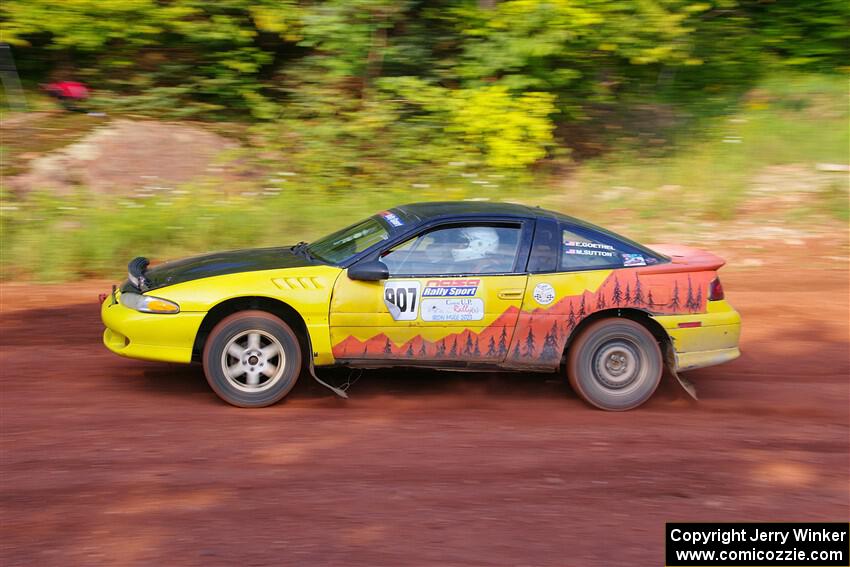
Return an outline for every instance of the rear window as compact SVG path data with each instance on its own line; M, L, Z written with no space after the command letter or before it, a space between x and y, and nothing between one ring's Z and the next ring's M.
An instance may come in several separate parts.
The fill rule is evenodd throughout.
M561 240L560 271L566 271L619 268L626 267L637 267L658 263L657 258L627 244L587 231L579 231L568 229L561 229Z

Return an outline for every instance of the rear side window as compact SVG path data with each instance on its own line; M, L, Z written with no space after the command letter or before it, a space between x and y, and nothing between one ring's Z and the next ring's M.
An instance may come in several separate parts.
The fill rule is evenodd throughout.
M631 247L625 244L590 233L580 233L564 228L561 233L560 271L586 270L642 266L657 263L657 259Z

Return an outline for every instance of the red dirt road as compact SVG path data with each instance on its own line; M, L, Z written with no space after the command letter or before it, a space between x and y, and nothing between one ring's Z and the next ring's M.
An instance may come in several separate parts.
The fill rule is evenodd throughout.
M62 565L601 565L663 565L664 521L847 520L850 435L847 262L822 260L808 271L778 257L757 267L722 269L727 296L744 316L743 358L728 365L689 373L702 398L694 405L667 386L645 407L621 415L593 410L581 403L564 384L548 376L478 375L404 371L366 373L345 402L320 388L303 388L280 405L260 411L225 406L208 388L200 368L129 361L110 354L101 345L96 294L109 286L95 281L65 287L4 284L0 320L0 366L2 373L2 529L0 563L5 566Z

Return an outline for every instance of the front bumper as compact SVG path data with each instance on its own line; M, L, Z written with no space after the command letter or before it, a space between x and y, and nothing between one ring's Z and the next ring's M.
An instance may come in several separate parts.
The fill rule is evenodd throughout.
M720 301L709 301L705 313L669 316L658 316L654 318L664 327L671 339L674 351L675 368L676 372L711 366L730 361L740 356L739 343L741 328L741 316L725 299Z
M182 312L175 314L154 314L142 313L124 306L108 297L101 305L101 317L106 328L103 335L103 343L111 351L119 355L131 358L159 361L185 363L191 362L194 342L202 321L206 314L202 312Z

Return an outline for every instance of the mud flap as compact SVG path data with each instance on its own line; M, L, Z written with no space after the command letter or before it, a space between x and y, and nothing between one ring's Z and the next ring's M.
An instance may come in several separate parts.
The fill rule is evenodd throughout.
M311 375L316 382L332 391L339 397L347 400L349 397L345 391L330 384L320 379L317 375L315 368L313 357L312 343L308 335L307 339L308 343L308 352L310 356L308 368Z
M317 376L314 366L311 359L309 367L310 373L314 380L323 386L329 389L342 399L348 399L349 397L345 391L339 388L337 388L322 380Z
M695 385L689 380L678 375L676 371L676 364L675 355L672 346L668 346L665 350L665 360L667 372L693 400L698 401Z

